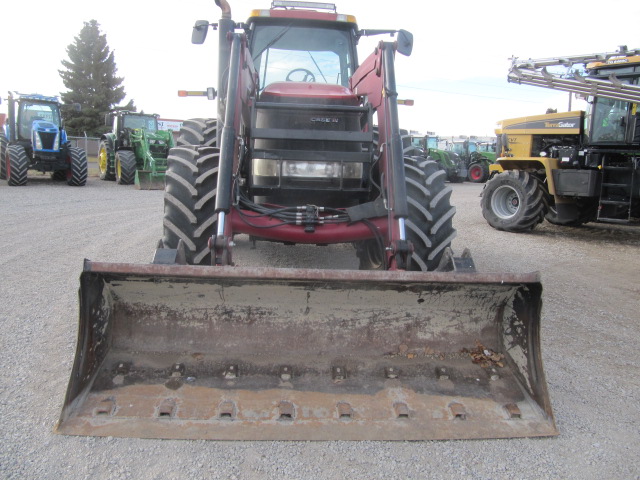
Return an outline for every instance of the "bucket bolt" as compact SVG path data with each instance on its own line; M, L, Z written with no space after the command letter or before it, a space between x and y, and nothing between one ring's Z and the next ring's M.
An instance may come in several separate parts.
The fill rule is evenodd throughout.
M398 378L399 374L399 370L397 368L393 367L385 367L385 374L386 378L390 379L394 379Z
M223 375L225 379L234 379L238 377L238 366L236 365L228 365L225 369Z
M127 362L119 362L116 367L114 372L118 375L125 375L129 373L131 365Z
M342 366L333 366L332 369L332 377L334 381L342 381L346 379L346 369Z
M440 380L448 380L450 377L448 370L444 367L437 367L436 370L436 377Z
M282 366L280 369L280 376L281 380L286 381L287 381L291 380L292 376L292 368L289 366Z

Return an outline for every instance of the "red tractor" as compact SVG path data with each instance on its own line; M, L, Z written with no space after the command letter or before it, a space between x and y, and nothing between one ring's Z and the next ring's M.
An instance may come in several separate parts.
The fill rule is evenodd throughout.
M184 242L188 264L232 264L232 237L243 232L257 239L316 244L355 242L361 268L435 270L456 233L451 224L455 210L450 204L450 191L435 162L404 159L398 120L394 62L395 51L408 55L412 48L412 35L405 31L358 30L353 16L336 14L332 4L309 4L314 10L277 1L271 10L255 10L246 24L237 24L225 17L219 21L220 50L217 119L187 121L169 160L165 200L164 246L176 249L179 239ZM381 42L375 52L359 64L355 45L363 35L398 34L396 43ZM193 43L203 43L210 23L201 20L194 28Z
M173 438L247 439L421 439L556 435L539 353L540 282L536 274L478 274L468 254L454 259L449 247L455 235L447 176L435 162L419 156L404 158L398 118L394 55L411 53L412 36L403 30L359 30L353 16L338 14L332 4L274 1L270 10L254 10L247 23L233 23L227 1L217 0L223 14L217 26L220 44L217 118L187 120L168 158L164 204L164 235L152 265L108 264L87 261L82 275L78 351L58 431L62 433ZM350 243L356 245L361 270L299 269L233 266L234 237L243 233L257 240L311 244ZM380 42L370 56L359 63L355 48L361 36L397 33L396 42ZM193 32L194 43L202 43L211 23L198 20ZM473 359L486 356L485 368Z

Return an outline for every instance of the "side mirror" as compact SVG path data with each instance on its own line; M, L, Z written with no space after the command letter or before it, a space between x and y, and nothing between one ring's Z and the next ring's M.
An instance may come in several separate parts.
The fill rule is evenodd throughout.
M412 51L413 45L413 37L412 33L402 29L398 31L398 38L396 42L396 50L400 53L405 56L410 56Z
M105 126L109 126L110 127L113 125L114 115L113 113L106 113L104 117L104 122Z
M193 28L191 42L194 44L203 44L206 38L208 30L209 25L210 25L209 21L205 20L197 20Z

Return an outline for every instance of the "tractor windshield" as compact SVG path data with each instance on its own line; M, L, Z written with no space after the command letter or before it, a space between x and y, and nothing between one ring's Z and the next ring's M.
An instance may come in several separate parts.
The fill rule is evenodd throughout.
M157 122L156 117L152 116L132 115L124 115L124 127L132 129L144 129L148 131L157 131Z
M252 35L252 54L256 69L259 73L261 89L271 83L279 81L294 81L315 82L347 86L349 78L353 72L350 31L346 29L340 30L333 28L285 25L257 25Z
M495 144L481 143L477 145L478 151L484 153L495 153L496 151L496 146Z
M18 136L26 139L31 137L31 132L34 121L46 121L58 127L60 126L60 113L58 105L53 103L35 103L25 101L20 104L18 118Z

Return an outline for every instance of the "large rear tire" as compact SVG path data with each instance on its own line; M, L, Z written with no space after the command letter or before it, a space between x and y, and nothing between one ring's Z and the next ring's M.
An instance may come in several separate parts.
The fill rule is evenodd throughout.
M8 145L8 141L4 134L0 132L0 180L6 180L7 176L7 159L6 154Z
M446 173L438 167L437 162L418 157L405 157L405 173L409 214L405 223L407 238L412 244L414 249L409 267L410 270L425 271L432 271L437 268L446 247L450 246L456 235L452 222L455 212L455 207L451 206L450 199L452 191L451 187L445 185ZM382 242L374 239L358 244L358 256L360 260L360 269L384 269L384 255Z
M176 248L180 239L184 243L187 263L193 265L211 265L211 252L208 245L209 238L215 233L217 218L215 207L219 161L219 152L216 147L180 146L171 149L168 158L168 166L165 179L163 232L163 244L165 248Z
M99 179L107 181L111 181L115 180L114 152L109 143L104 140L100 142L98 157L98 161Z
M29 164L29 160L26 154L24 147L20 145L9 145L7 148L7 159L6 163L7 169L6 175L9 186L25 186L27 183L27 175Z
M487 182L482 193L481 205L484 218L495 229L512 232L520 232L529 231L544 220L547 210L545 191L537 177L527 172L516 170L511 170L498 174Z
M132 151L122 150L115 153L115 175L116 183L122 185L130 185L134 184L136 171L137 167L135 155Z
M88 169L86 153L83 149L75 147L69 147L69 172L67 180L67 184L71 186L83 186L86 184L88 173Z

